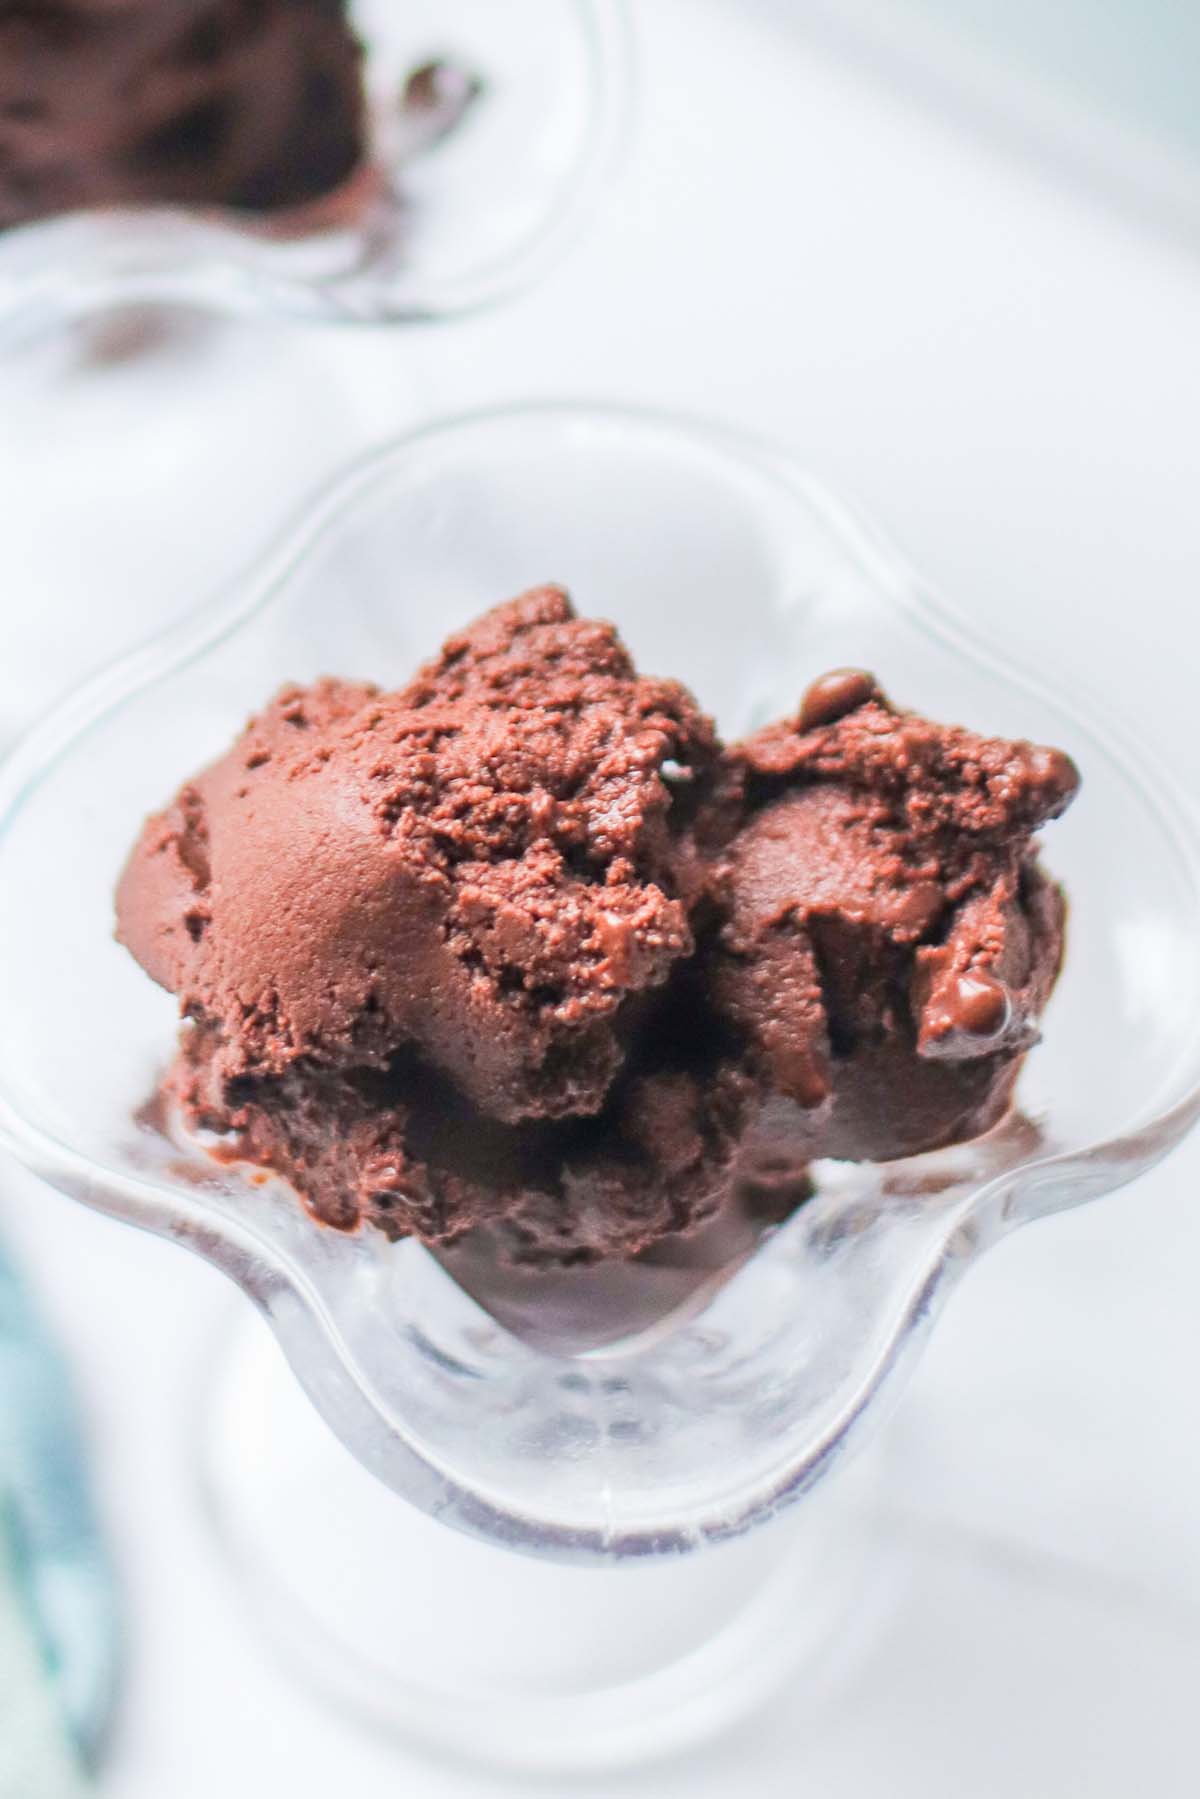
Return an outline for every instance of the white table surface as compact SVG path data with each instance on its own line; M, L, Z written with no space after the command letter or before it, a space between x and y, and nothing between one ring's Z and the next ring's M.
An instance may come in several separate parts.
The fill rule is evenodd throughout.
M1110 697L1197 788L1194 682L1200 656L1200 263L1186 250L912 106L786 25L781 0L657 0L641 6L642 116L633 159L584 244L521 306L462 327L403 335L208 331L133 362L83 373L55 355L6 371L0 422L0 733L28 720L77 677L197 600L237 569L328 469L422 415L535 394L630 399L717 415L772 433L867 508L962 609L1016 652ZM894 1423L896 1549L911 1577L886 1634L848 1692L815 1723L786 1700L736 1738L685 1766L570 1791L697 1799L813 1793L829 1799L1189 1796L1198 1789L1194 1686L1200 1661L1199 1142L1194 1142L1132 1191L1029 1231L994 1254L957 1295ZM262 1794L459 1799L507 1789L385 1749L298 1694L257 1647L208 1550L185 1460L194 1373L228 1302L222 1282L200 1263L5 1173L0 1210L72 1349L89 1410L98 1484L129 1592L128 1686L102 1788L105 1799L244 1799Z

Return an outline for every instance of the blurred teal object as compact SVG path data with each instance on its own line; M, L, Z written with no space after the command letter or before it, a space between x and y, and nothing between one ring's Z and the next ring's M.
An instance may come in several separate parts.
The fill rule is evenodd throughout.
M0 1566L0 1799L79 1799L85 1790L78 1754L64 1730L61 1711L46 1677L45 1668L15 1578L15 1570L6 1563ZM0 1549L7 1547L0 1532Z
M114 1585L90 1499L67 1372L7 1258L0 1251L0 1799L68 1799L82 1790L80 1770L95 1758L109 1720L116 1681L118 1628Z

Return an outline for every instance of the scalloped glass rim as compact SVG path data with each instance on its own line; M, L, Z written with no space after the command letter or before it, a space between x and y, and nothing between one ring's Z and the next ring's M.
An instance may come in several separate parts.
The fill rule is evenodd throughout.
M819 592L804 631L834 628L836 642L889 629L959 681L1002 696L1007 717L1023 704L1051 708L1091 787L1128 806L1125 833L1143 832L1163 892L1151 892L1170 985L1152 986L1137 1051L1098 1100L1099 1131L1055 1122L1068 1097L1093 1121L1090 1093L1064 1093L1078 1055L1085 1090L1096 1075L1097 1018L1077 1004L1103 979L1142 981L1140 937L1129 966L1090 966L1108 931L1124 956L1130 918L1107 919L1105 897L1086 910L1066 1014L1056 999L1046 1043L1031 1063L1035 1086L1051 1070L1032 1117L1016 1113L979 1143L874 1169L822 1164L818 1194L699 1310L610 1354L556 1358L519 1343L469 1300L420 1246L320 1231L296 1206L160 1160L105 1162L37 1122L0 1054L0 1139L43 1177L101 1210L184 1242L228 1273L264 1311L302 1383L345 1444L399 1493L463 1530L526 1550L580 1560L672 1553L737 1535L795 1500L826 1473L897 1385L958 1274L1010 1227L1113 1190L1156 1162L1200 1116L1200 844L1191 808L1169 777L1104 717L1018 676L974 639L853 516L774 450L727 430L647 412L559 404L506 408L440 422L404 436L335 479L259 567L222 598L88 685L24 742L0 771L0 905L12 836L95 731L119 732L121 711L176 679L203 693L205 661L258 626L281 625L319 560L368 530L373 501L399 507L409 491L465 467L473 505L492 469L505 469L507 505L527 466L576 484L581 519L562 528L619 537L608 512L625 486L662 476L661 503L696 509L708 481L804 541L803 555L826 554L859 585ZM1071 854L1106 866L1106 846L1083 819ZM12 986L15 964L0 953L0 995ZM1122 866L1118 876L1138 898L1139 869ZM1156 1007L1167 1035L1155 1048Z
M50 218L0 233L0 345L17 346L57 323L128 305L167 304L244 317L260 315L330 323L411 324L469 315L520 293L553 265L588 219L627 139L633 83L633 30L627 0L555 0L575 20L584 106L576 143L537 216L500 247L492 244L462 269L432 276L397 248L406 215L403 177L384 154L380 163L401 178L354 228L325 229L291 241L273 240L258 222L174 207L115 209ZM464 26L453 21L439 30L439 41L464 37Z

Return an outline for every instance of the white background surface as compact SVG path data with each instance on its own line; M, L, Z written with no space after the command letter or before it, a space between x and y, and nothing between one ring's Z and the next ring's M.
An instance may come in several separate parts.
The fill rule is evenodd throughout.
M1198 789L1194 686L1200 651L1200 265L1190 253L917 109L783 25L779 0L657 0L641 7L642 115L632 161L584 245L529 300L482 323L404 336L205 332L128 364L82 373L59 355L7 371L0 421L0 732L16 728L84 672L199 599L244 562L323 473L421 415L533 394L632 399L718 415L772 433L868 509L963 611L1018 654L1110 697ZM1199 1143L1194 1143L1135 1189L1010 1241L958 1294L894 1424L896 1556L911 1577L884 1638L840 1702L816 1720L787 1698L740 1736L685 1767L569 1790L671 1799L814 1793L825 1799L1192 1796L1200 1783L1193 1717L1200 1655ZM229 1302L217 1276L184 1256L6 1174L0 1223L22 1246L73 1351L90 1410L97 1477L130 1594L129 1684L103 1789L106 1799L245 1799L262 1794L465 1799L504 1788L383 1749L297 1694L258 1650L208 1550L185 1463L195 1375Z

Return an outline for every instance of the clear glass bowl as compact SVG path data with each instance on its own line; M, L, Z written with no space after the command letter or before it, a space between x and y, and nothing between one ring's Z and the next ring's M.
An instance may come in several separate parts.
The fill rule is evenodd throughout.
M962 1270L1009 1228L1129 1182L1175 1144L1200 1112L1200 860L1195 823L1186 802L1105 713L1092 723L1076 697L1015 676L971 638L854 518L778 455L720 432L643 414L545 406L468 417L409 435L335 481L252 577L82 691L19 747L0 775L0 1135L38 1173L91 1205L185 1243L229 1274L265 1314L296 1374L343 1443L393 1490L446 1522L491 1541L578 1561L658 1556L737 1536L808 1492L877 1416ZM882 1167L819 1164L816 1197L738 1268L653 1329L599 1352L556 1354L518 1338L472 1301L419 1244L323 1230L275 1183L252 1189L233 1171L167 1143L135 1120L174 1044L175 1006L112 940L113 882L142 817L223 746L278 683L328 672L399 682L452 626L530 583L563 580L583 611L615 618L643 669L682 675L732 736L791 707L812 675L841 663L872 666L895 698L936 715L1065 746L1086 775L1079 803L1049 834L1047 856L1072 896L1068 965L1019 1088L1019 1110L981 1142Z
M357 0L355 0L351 12L367 47L367 84L372 103L373 135L368 161L382 179L372 199L313 229L288 229L268 216L167 208L111 209L48 219L0 233L0 344L17 346L51 326L115 307L161 302L227 313L375 323L428 320L469 312L522 289L556 256L589 212L626 132L631 46L625 0ZM397 100L408 74L434 57L446 57L483 82L483 91L447 139L413 155L397 122Z

